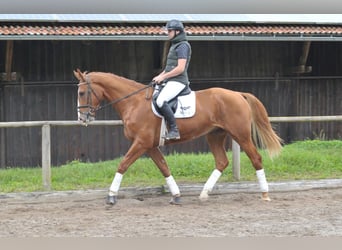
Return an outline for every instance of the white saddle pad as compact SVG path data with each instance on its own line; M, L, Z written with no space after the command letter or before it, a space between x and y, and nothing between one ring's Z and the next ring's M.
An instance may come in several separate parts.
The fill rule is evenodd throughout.
M190 91L192 92L188 95L178 97L178 103L177 108L175 114L174 113L175 118L188 118L193 117L196 111L196 96L194 91ZM152 102L151 101L152 110L155 115L159 117L162 117L156 110Z

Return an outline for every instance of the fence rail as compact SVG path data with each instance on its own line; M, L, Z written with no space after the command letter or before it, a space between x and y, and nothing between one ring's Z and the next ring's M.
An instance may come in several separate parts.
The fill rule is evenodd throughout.
M41 126L42 128L42 173L43 187L46 191L51 189L51 133L50 135L51 126L84 126L80 122L76 121L20 121L18 122L0 122L0 128L34 127ZM312 116L290 117L271 117L269 118L271 122L309 122L322 121L320 122L329 121L342 121L342 115L337 115L333 116ZM235 179L240 180L240 147L234 140L232 144L233 158L233 175ZM105 125L118 126L124 123L120 120L98 120L90 123L89 126L101 126Z

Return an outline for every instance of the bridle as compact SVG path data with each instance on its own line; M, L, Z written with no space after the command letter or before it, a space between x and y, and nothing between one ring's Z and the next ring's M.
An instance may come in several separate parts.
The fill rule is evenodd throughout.
M79 86L87 84L87 104L83 105L79 105L77 108L79 113L86 116L86 121L89 121L90 116L91 117L95 118L95 112L105 108L106 107L117 103L144 90L154 86L156 84L153 81L144 87L133 92L125 96L121 97L103 105L99 105L96 107L93 106L92 101L91 95L92 93L99 102L101 102L93 88L92 89L90 79L88 75L85 76L85 77L85 82L81 82L77 85ZM89 110L86 112L81 112L81 110L79 110L84 108L86 108ZM148 99L150 98L148 94L146 92L146 97L144 98Z
M90 80L88 76L86 76L85 79L87 81L83 82L81 82L77 85L79 86L87 84L87 104L83 105L79 105L77 108L78 112L86 117L86 122L89 122L90 117L95 117L95 112L96 112L98 107L94 107L92 103L92 98L91 94L95 94L94 95L100 103L100 100L97 95L96 93L90 85ZM84 108L87 108L88 110L87 112L83 112L80 110Z

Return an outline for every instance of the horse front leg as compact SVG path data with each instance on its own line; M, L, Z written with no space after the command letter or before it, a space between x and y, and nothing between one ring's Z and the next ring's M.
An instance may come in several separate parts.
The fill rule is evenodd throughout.
M170 204L176 205L180 205L181 204L180 195L180 191L178 186L174 179L166 162L164 157L159 148L156 147L151 149L147 151L147 153L152 159L159 169L165 178L167 184L172 195L172 197L170 201Z
M212 151L215 161L215 168L205 184L201 192L199 197L201 201L204 201L208 199L210 193L224 170L228 166L229 162L226 153L225 145L227 136L227 132L223 130L219 129L217 130L210 132L212 133L207 134L206 138L211 151Z
M146 152L146 149L142 147L140 143L134 142L120 163L117 171L115 175L112 183L109 190L109 194L108 194L106 203L109 205L115 205L117 201L118 192L120 187L124 172L125 173L126 172L130 165L132 165L142 154Z

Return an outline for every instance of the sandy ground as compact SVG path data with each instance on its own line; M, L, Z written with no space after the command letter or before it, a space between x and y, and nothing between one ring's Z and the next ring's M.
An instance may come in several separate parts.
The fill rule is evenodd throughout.
M207 202L200 202L197 195L187 195L182 197L182 206L168 205L170 198L169 194L163 195L141 195L137 197L122 197L114 207L105 206L105 192L73 193L62 195L52 193L48 195L23 195L11 197L0 195L0 237L104 237L192 237L255 236L342 236L342 188L327 188L302 191L282 192L271 193L272 202L261 201L259 193L248 193L242 192L212 195Z

